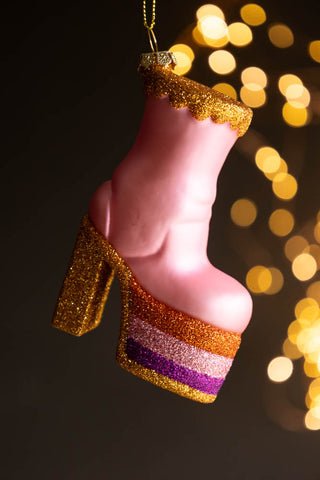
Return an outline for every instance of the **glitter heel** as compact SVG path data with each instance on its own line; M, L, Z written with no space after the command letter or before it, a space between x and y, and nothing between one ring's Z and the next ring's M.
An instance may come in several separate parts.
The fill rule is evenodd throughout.
M104 252L104 248L101 248L100 234L98 232L88 228L88 220L85 216L81 224L74 249L58 300L52 323L53 326L73 335L80 336L98 326L100 322L104 307L114 276L114 271L106 261Z
M112 246L95 228L86 215L82 222L76 244L59 299L53 322L54 326L72 334L79 336L96 327L99 323L114 273L119 277L121 291L121 324L117 352L117 360L120 366L132 373L156 385L185 397L204 403L213 402L225 379L241 341L241 334L222 330L177 310L156 299L141 286L126 263Z

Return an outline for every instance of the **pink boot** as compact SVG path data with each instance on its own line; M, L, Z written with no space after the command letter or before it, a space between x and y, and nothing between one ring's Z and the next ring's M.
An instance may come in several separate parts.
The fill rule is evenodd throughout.
M245 132L253 115L249 108L209 88L172 73L171 54L164 54L153 61L153 56L143 55L141 69L147 98L145 111L139 134L133 148L116 170L111 181L105 182L95 193L89 206L89 217L84 218L70 265L58 302L53 325L74 335L80 335L98 326L114 272L119 276L122 296L122 318L117 358L121 366L135 374L175 393L203 402L212 402L221 386L240 344L240 335L250 320L252 308L251 298L246 289L234 279L212 266L207 257L208 230L212 206L215 199L217 177L228 153L238 136Z

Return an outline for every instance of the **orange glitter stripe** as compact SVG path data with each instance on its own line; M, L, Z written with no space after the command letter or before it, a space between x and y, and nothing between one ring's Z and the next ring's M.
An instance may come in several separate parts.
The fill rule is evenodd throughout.
M154 326L160 330L176 338L189 344L212 353L230 358L234 358L240 345L241 337L240 333L230 332L218 328L180 312L157 300L140 286L133 276L130 285L131 294L130 305L130 312L139 318Z

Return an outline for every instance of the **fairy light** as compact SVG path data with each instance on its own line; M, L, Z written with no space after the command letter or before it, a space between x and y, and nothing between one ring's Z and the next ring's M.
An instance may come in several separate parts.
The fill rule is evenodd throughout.
M272 183L272 187L274 194L278 197L283 200L290 200L296 195L298 186L295 178L291 174L285 173L277 173L273 179Z
M310 94L307 88L304 86L300 84L290 84L286 90L286 94L285 94L287 101L292 107L297 108L305 108L309 106L310 100Z
M303 85L302 81L301 80L298 76L291 74L285 74L280 77L278 81L278 87L282 95L286 96L286 92L288 88L292 85L297 84Z
M319 430L320 428L320 407L316 407L312 408L306 413L305 418L305 425L307 429L312 430Z
M232 219L235 224L242 227L247 227L251 225L255 221L257 214L257 208L255 204L251 200L247 199L239 199L232 205L230 213Z
M304 237L297 235L292 237L286 242L285 247L285 254L287 258L291 261L293 261L295 257L299 255L301 253L303 253L304 249L308 246L308 242L307 241Z
M249 26L244 23L240 22L234 22L228 26L228 37L231 44L236 46L241 47L248 45L252 41L253 37L252 32Z
M198 28L205 38L208 38L213 40L217 40L226 36L227 34L227 25L225 21L221 18L216 16L207 16L198 22Z
M236 67L236 62L234 56L229 52L225 50L217 50L210 54L208 61L210 68L215 72L222 75L228 74L232 72Z
M313 256L307 253L302 253L296 257L293 261L292 266L292 271L295 276L298 280L303 281L310 280L315 274L317 270L317 265L316 261Z
M289 379L293 371L293 361L300 359L303 364L304 372L311 382L306 398L307 412L305 418L305 427L311 430L320 430L320 281L314 281L305 287L305 296L295 306L295 317L288 327L288 335L283 342L282 348L283 356L274 358L267 367L269 379L274 382L283 382ZM234 71L237 66L236 57L223 48L229 43L237 47L244 47L253 41L253 28L265 23L267 16L265 10L258 4L245 4L240 11L242 21L237 21L227 25L224 13L217 5L208 4L200 7L197 11L197 25L192 32L194 42L198 45L212 48L208 61L211 70L220 75L226 75ZM296 178L288 171L288 164L275 149L264 144L258 133L257 138L249 153L255 153L255 162L266 178L272 182L272 189L275 196L282 201L292 200L297 193L298 185ZM315 96L309 111L311 95L309 90L297 75L288 72L278 78L278 87L285 100L282 109L282 119L289 127L296 128L305 127L312 119L312 112L315 112ZM313 232L314 236L313 243L300 235L294 235L285 242L284 253L290 261L293 275L301 282L310 282L320 267L320 209ZM266 88L268 84L268 76L260 67L250 66L241 71L242 86L239 92L240 101L253 108L262 107L267 102ZM247 272L246 284L251 293L270 295L275 294L283 288L285 279L281 271L275 267L256 265ZM257 216L257 207L252 200L242 198L234 202L230 210L230 216L235 225L246 228L253 224ZM268 221L269 227L273 234L282 237L289 236L295 225L295 218L289 208L278 208L270 214ZM284 49L291 47L296 42L292 31L285 23L270 24L266 29L270 41L275 48ZM212 88L237 100L237 92L231 83L221 82L215 84ZM308 53L313 61L320 63L320 40L314 40L308 44ZM184 50L182 51L188 58L182 68L190 70L194 58Z
M319 306L317 301L313 298L309 297L305 297L298 302L295 307L295 315L297 319L306 320L310 322L316 319L318 315L319 311Z
M254 3L249 3L251 4L247 4L241 8L240 13L242 19L249 25L254 26L258 26L262 24L266 21L266 14L263 8L259 5Z
M304 253L308 253L311 255L312 255L316 262L317 266L317 270L319 270L320 266L320 246L315 244L310 244L304 249Z
M280 166L281 161L279 153L275 149L271 147L262 147L257 150L255 157L255 161L258 168L265 173L273 173L277 172Z
M265 88L267 84L267 76L265 72L260 68L252 66L247 68L242 71L241 76L241 80L244 85L252 89L253 89L255 85L257 90L258 89Z
M192 49L188 45L182 44L174 44L169 50L173 52L177 61L177 65L175 67L174 72L178 75L183 75L188 72L191 68L194 57L194 53Z
M287 48L293 45L294 41L294 37L292 32L290 28L287 26L283 24L276 24L272 26L271 26L268 31L268 35L270 40L273 45L279 48Z
M262 89L258 89L253 90L249 88L247 87L249 86L243 86L240 91L240 95L241 99L244 103L250 107L254 108L258 108L262 106L266 103L266 94L264 90Z
M292 360L288 358L283 356L279 356L270 361L267 369L267 373L270 380L277 383L283 382L289 379L293 372L293 365Z
M292 127L301 127L305 126L308 120L308 112L306 108L296 108L291 104L287 102L283 105L282 114L283 118L287 124Z
M221 20L225 20L225 17L223 12L222 9L215 5L211 4L206 4L202 6L197 10L196 14L197 20L201 21L207 17L217 17L223 19Z
M315 227L313 232L315 240L319 243L320 243L320 222L318 222Z
M294 218L291 212L285 209L278 209L273 212L269 218L269 228L274 234L278 236L283 237L289 234L292 230L294 226Z
M264 293L268 295L273 295L277 293L282 289L284 282L284 278L282 272L278 269L274 267L269 267L269 271L272 277L270 286Z
M320 63L320 40L316 40L309 43L308 50L310 57L316 62Z
M286 338L286 339L283 344L282 349L282 351L284 355L292 360L295 360L301 358L303 355L294 343L291 342L289 338Z
M263 266L258 265L254 267L249 270L246 276L246 283L248 288L254 293L258 294L266 292L271 286L272 282L272 277L271 273L269 269Z
M212 88L236 100L237 98L237 93L234 87L231 85L227 83L219 83L215 85Z
M307 296L312 298L318 302L319 304L320 302L320 281L315 281L309 285L306 292Z
M275 171L270 173L265 171L263 172L266 178L267 178L272 181L278 173L287 173L288 171L288 166L284 159L280 158L280 163L279 168Z

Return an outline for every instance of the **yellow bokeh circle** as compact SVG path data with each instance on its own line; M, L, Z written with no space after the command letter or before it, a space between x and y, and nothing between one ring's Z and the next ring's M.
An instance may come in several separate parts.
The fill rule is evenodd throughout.
M258 26L262 24L266 21L266 14L263 8L259 5L254 3L250 3L243 6L240 11L241 18L249 25L254 26Z
M313 256L307 253L302 253L296 257L293 261L292 265L292 269L293 273L298 280L302 281L306 281L312 278L315 274L317 270L317 265L316 261Z
M257 209L255 203L248 199L244 198L238 200L232 205L230 213L233 221L236 225L243 227L247 227L251 225L255 221L257 214Z
M263 88L258 89L255 84L255 89L250 88L248 87L254 86L251 84L247 84L241 88L240 93L241 100L247 105L253 108L258 108L262 106L266 103L266 94Z
M282 114L283 118L288 125L292 127L302 127L307 124L308 118L308 112L306 108L297 108L295 107L291 104L287 102L283 106L282 110Z
M294 44L294 37L292 32L290 28L287 26L283 24L276 24L272 26L271 26L268 31L268 35L270 40L273 45L279 48L287 48Z
M294 218L291 212L285 209L276 209L271 215L269 219L269 227L272 232L276 235L282 237L288 235L292 230L294 226Z
M246 283L249 289L254 293L264 293L271 287L272 281L272 275L269 269L263 266L258 265L254 267L249 270L246 276Z
M227 83L219 83L215 85L212 88L236 100L237 98L237 93L234 87L231 85Z
M285 173L277 173L273 179L272 184L272 188L275 195L283 200L290 200L296 195L298 186L295 178L291 174Z
M225 50L217 50L210 54L208 61L210 68L215 72L222 75L228 74L232 72L236 67L236 62L234 56L229 52Z
M273 359L269 364L267 370L268 376L271 381L278 383L283 382L289 379L292 374L293 370L293 365L292 360L284 356L280 356Z

